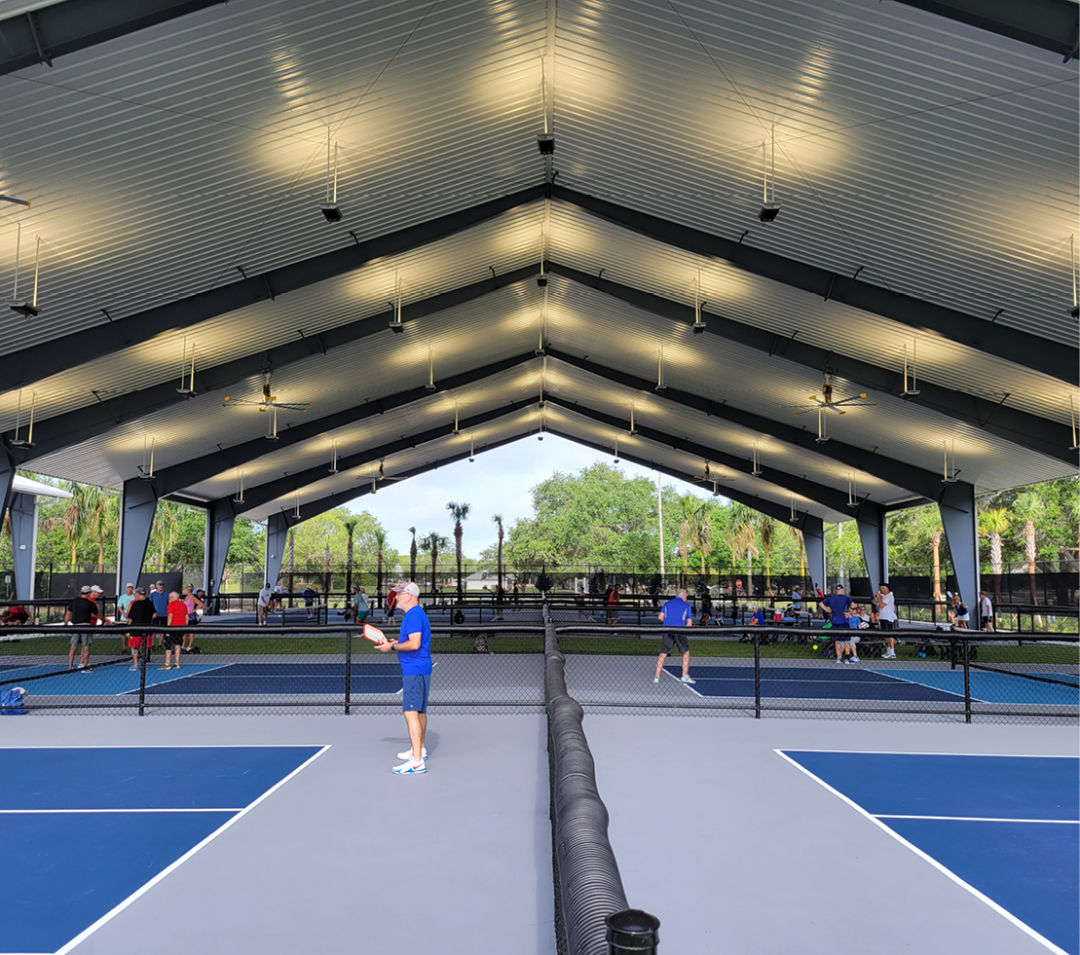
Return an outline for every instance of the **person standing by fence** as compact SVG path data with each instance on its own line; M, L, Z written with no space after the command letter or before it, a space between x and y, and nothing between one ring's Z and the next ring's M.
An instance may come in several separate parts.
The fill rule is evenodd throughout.
M412 775L426 772L426 749L427 709L432 668L430 649L431 632L428 617L419 603L419 589L417 583L411 581L398 588L396 604L404 613L397 640L377 645L376 649L382 652L396 651L402 670L402 708L409 735L410 749L397 754L404 762L393 767L393 773L401 775Z
M895 639L889 632L895 629L897 624L897 614L894 596L888 583L882 583L874 598L874 604L877 609L879 628L888 634L883 637L886 648L882 659L895 659Z
M993 612L993 606L991 600L985 591L979 591L979 610L981 625L984 631L991 632L995 632Z

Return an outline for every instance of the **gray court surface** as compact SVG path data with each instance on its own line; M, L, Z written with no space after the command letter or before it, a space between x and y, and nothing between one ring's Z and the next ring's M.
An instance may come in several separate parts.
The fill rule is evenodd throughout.
M72 950L73 955L179 955L337 953L551 953L554 949L546 725L543 716L431 716L429 773L415 778L396 777L389 770L405 745L404 722L399 715L252 717L159 716L146 719L86 716L65 719L29 717L3 720L0 745L330 744L326 752ZM76 887L57 885L57 904Z
M773 752L785 748L957 753L1076 755L1079 749L1075 727L932 724L781 719L736 720L588 713L584 725L595 760L598 786L611 814L610 835L630 903L661 918L661 951L686 955L805 955L846 953L1024 955L1048 950Z

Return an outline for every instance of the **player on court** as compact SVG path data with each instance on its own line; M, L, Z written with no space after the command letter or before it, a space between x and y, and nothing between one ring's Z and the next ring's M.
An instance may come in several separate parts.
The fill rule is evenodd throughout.
M662 638L662 649L658 657L653 682L658 684L665 660L674 645L682 652L682 670L681 683L692 684L697 682L689 676L690 653L687 637L681 633L665 632ZM692 627L693 611L688 602L686 589L680 589L675 597L665 603L658 614L659 622L672 626Z
M404 611L397 640L384 643L375 648L382 652L396 650L402 670L403 698L402 708L409 735L411 749L398 754L398 758L406 761L393 767L393 772L402 775L411 775L426 772L427 751L425 745L427 722L427 708L432 668L430 649L431 632L428 617L419 603L419 588L415 582L408 582L400 588L397 595L396 606Z

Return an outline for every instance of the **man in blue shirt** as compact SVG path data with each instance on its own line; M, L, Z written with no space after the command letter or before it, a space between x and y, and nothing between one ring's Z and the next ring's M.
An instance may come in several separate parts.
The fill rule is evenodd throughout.
M396 606L405 612L401 622L397 641L389 641L376 647L380 652L397 651L402 671L403 697L402 709L408 730L411 748L398 754L398 758L406 761L392 768L395 774L412 775L426 772L427 751L425 745L427 722L427 708L432 668L430 649L431 632L429 619L419 603L419 588L415 582L408 582L398 590Z
M682 652L682 672L681 683L692 684L697 682L689 676L690 653L687 637L683 634L669 631L664 633L662 639L662 649L657 660L654 682L658 684L665 660L674 645ZM662 624L674 627L692 627L693 612L688 602L686 589L680 589L675 597L665 603L659 613L658 618Z
M859 662L859 658L855 654L855 645L850 638L850 630L847 618L847 612L853 601L845 592L843 584L836 584L834 590L834 594L822 600L819 606L829 612L833 630L833 636L837 662L842 664L844 655L850 655L846 662L853 663Z

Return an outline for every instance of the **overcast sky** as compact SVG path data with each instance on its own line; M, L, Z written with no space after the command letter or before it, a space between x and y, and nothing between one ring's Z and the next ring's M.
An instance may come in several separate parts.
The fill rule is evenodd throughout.
M463 548L466 555L476 557L486 547L496 542L497 530L491 515L501 514L507 532L517 518L532 516L531 489L557 471L574 474L597 461L612 465L612 457L548 433L542 443L533 436L476 456L475 462L460 461L380 489L375 496L367 494L348 505L351 511L367 510L378 518L388 533L388 544L400 553L408 553L410 538L408 527L416 526L418 538L435 530L452 540L453 520L445 505L451 501L471 504L471 511L463 526ZM617 466L627 477L643 476L655 483L656 472L623 461ZM676 486L681 494L690 491L704 497L711 497L711 491L664 476L664 483Z

